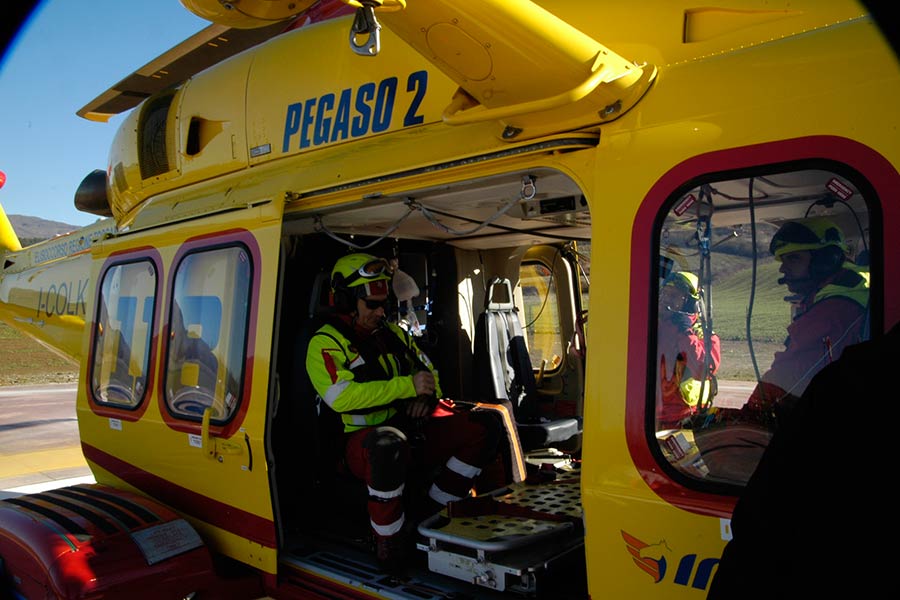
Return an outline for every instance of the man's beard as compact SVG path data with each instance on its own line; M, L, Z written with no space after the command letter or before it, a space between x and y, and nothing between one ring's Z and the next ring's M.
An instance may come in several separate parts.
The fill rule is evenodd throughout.
M816 289L818 282L810 277L794 278L780 277L777 282L780 285L786 285L789 291L798 295L805 296L812 292Z

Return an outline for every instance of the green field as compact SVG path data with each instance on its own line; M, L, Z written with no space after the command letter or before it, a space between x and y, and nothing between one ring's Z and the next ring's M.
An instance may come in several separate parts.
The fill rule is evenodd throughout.
M746 341L747 337L747 318L749 313L753 275L752 271L747 265L748 260L735 257L729 269L722 269L713 283L713 288L708 295L711 302L714 327L722 339ZM790 305L782 299L787 293L786 287L776 283L779 276L778 263L769 262L756 270L756 292L752 299L751 328L753 338L757 341L783 341L786 328L790 321ZM722 276L722 271L730 271L730 275Z
M4 323L0 323L0 386L75 382L78 378L78 366L52 352L37 342Z
M747 323L749 314L752 349L760 373L764 372L771 363L774 352L782 349L791 316L789 303L784 301L784 296L788 293L785 286L777 284L779 263L769 260L758 268L755 275L756 283L751 312L751 290L754 276L749 258L717 254L713 257L715 270L712 289L708 296L710 301L713 326L722 341L722 361L718 375L722 379L756 380L747 332Z

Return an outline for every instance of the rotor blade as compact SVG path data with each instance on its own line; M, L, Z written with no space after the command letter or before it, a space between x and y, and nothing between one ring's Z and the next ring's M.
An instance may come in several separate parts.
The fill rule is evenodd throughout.
M211 25L159 56L119 82L77 111L78 115L89 120L106 122L113 116L130 110L152 94L179 84L199 72L205 69L283 32L290 27L290 22L278 22L268 26L252 29L239 29L215 24Z

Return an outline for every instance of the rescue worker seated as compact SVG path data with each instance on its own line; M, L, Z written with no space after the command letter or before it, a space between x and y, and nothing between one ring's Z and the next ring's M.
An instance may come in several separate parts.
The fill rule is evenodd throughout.
M711 429L708 435L694 435L706 465L713 476L741 482L749 479L774 431L785 419L816 374L826 366L840 357L845 348L866 338L869 291L869 272L848 259L848 250L843 233L831 220L821 216L785 223L772 238L769 250L780 264L778 284L786 285L791 294L784 299L791 304L792 316L783 350L776 352L771 366L761 377L745 405L739 409L717 409L716 422L725 426ZM740 452L728 452L738 447Z
M350 472L368 485L368 510L378 563L389 573L402 570L409 547L408 531L414 520L408 519L403 495L409 467L418 466L438 470L425 498L415 499L417 518L432 515L449 502L468 496L480 471L495 459L498 434L492 423L476 413L457 410L451 401L442 398L437 370L407 332L385 319L391 276L388 262L361 252L339 258L331 272L335 316L315 332L307 348L306 367L313 386L326 404L341 415L345 433L345 460Z
M703 326L699 318L700 287L697 276L688 272L673 272L665 280L660 291L658 311L658 349L657 364L660 376L657 392L657 430L678 428L702 406L708 406L714 393L714 375L720 364L721 353L719 336L711 332L708 340L704 340Z
M781 264L779 270L782 276L777 283L786 285L791 295L784 299L792 304L792 321L788 327L784 349L775 353L772 365L764 374L749 399L746 408L753 413L772 413L790 407L803 393L815 374L828 364L838 358L846 347L863 340L869 297L869 273L849 260L843 232L830 219L816 217L786 223L774 234L769 250Z

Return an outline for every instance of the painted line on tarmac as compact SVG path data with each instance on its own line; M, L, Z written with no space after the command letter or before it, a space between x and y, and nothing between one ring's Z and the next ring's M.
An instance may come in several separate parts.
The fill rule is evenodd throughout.
M27 494L37 493L49 490L81 484L90 483L95 483L95 478L91 475L86 476L55 480L21 486L5 490L0 490L0 500Z
M87 467L87 463L82 453L81 446L77 445L55 449L11 454L0 453L0 479L6 479L33 473L81 467Z
M26 385L0 386L0 397L7 396L19 396L23 394L28 394L41 392L45 392L49 390L64 392L77 392L78 385L73 383L65 383L61 384L42 384Z

